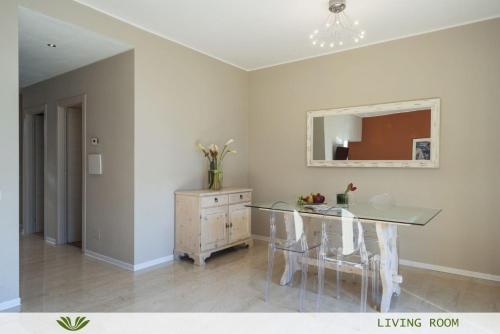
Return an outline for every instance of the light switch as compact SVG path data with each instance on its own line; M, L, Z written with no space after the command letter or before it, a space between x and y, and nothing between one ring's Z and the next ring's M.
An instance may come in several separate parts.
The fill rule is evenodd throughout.
M102 161L101 154L89 154L88 157L88 171L89 175L102 175Z

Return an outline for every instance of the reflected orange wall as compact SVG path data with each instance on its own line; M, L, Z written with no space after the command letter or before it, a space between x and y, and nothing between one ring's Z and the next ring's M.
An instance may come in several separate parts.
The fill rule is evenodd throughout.
M407 112L382 116L368 117L363 118L362 123L362 142L349 142L349 160L412 160L412 151L413 139L418 138L426 138L430 137L430 119L431 114L430 110L423 110L421 111Z

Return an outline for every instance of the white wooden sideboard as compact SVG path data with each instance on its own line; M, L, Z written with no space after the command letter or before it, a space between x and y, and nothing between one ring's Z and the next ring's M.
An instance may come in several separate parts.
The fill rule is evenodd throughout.
M252 189L244 188L227 188L217 191L204 190L184 191L175 191L175 246L174 255L178 258L186 255L193 259L195 264L204 265L206 259L213 253L220 250L242 244L250 246L254 243L251 237L251 209L244 205L251 204Z

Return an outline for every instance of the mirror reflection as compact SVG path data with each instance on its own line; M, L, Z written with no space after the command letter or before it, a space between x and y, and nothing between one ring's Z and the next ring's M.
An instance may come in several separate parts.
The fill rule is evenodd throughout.
M312 120L313 131L312 146L313 160L431 160L431 109L403 112L387 112L316 116Z

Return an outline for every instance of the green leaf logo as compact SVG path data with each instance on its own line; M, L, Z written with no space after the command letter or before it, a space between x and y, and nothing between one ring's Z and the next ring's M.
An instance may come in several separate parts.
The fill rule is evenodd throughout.
M59 325L65 329L69 331L76 331L80 330L86 326L90 321L91 320L86 320L86 317L77 317L75 320L74 325L69 317L60 317L60 320L56 320Z

